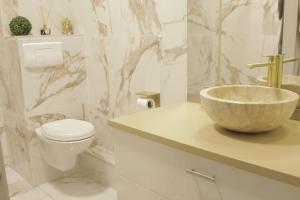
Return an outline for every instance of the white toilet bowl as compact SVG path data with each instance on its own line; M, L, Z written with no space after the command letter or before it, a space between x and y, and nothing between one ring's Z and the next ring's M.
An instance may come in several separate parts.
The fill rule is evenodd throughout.
M36 132L40 141L40 145L41 153L46 162L51 166L61 171L66 171L71 169L75 166L78 155L88 149L94 139L95 131L94 126L90 123L85 121L70 119L65 119L48 123L41 126L40 128L36 129Z

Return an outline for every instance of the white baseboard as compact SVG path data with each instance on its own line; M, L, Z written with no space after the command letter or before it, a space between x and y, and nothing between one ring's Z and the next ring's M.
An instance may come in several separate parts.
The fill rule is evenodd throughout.
M85 153L99 160L101 160L105 162L114 166L115 166L116 162L115 163L115 158L113 152L110 151L106 149L99 145L95 145L91 147L85 152Z

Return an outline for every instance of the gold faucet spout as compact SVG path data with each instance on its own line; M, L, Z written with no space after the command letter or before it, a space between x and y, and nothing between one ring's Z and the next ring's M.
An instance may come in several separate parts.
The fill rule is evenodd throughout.
M268 86L270 87L281 88L282 83L283 71L283 64L291 62L294 62L298 60L297 58L292 58L284 59L284 55L280 54L281 55L268 56L268 63L260 63L248 64L247 66L251 68L252 69L262 67L268 67L268 80L267 78Z

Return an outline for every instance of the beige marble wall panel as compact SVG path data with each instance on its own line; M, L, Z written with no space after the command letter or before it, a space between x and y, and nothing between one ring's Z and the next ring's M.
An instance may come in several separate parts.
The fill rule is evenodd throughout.
M281 24L277 12L277 0L218 0L214 1L194 0L189 0L188 13L188 28L189 32L188 43L189 66L188 71L188 92L190 97L195 96L199 97L199 91L203 88L219 84L254 84L257 77L266 73L266 69L258 69L250 70L245 66L249 63L253 63L267 61L264 57L268 55L277 54ZM220 79L217 75L220 74Z
M37 42L41 39L33 38L13 38L4 40L5 48L0 54L4 60L1 64L1 95L4 106L4 115L7 138L7 142L10 164L13 168L32 184L36 185L58 177L63 174L44 163L38 147L38 140L34 131L37 127L46 122L64 118L77 118L81 119L83 115L82 105L87 103L86 69L83 39L74 37L71 38L52 38L48 40L62 40L65 52L64 65L53 68L50 68L33 71L26 69L20 64L18 46L24 42Z
M17 171L25 177L29 179L30 175L30 159L28 147L26 142L27 140L27 132L25 127L24 108L24 101L22 90L21 76L18 59L14 59L18 57L17 50L17 46L15 41L11 40L4 40L4 39L0 41L2 47L0 51L1 68L0 79L0 84L1 100L3 104L3 112L4 120L7 136L7 145L9 157L9 164Z
M7 36L10 35L9 24L10 20L17 15L17 0L0 0L0 9L1 25L2 25L0 29L1 31L3 36Z
M255 83L257 77L261 75L266 74L266 70L255 69L251 70L245 66L249 63L254 63L267 60L263 57L279 53L278 52L279 37L281 26L280 20L278 18L277 10L278 0L242 0L238 1L234 0L224 0L222 6L222 56L221 73L222 83L229 84L244 84Z
M76 23L75 28L79 34L94 35L106 37L106 36L123 35L128 37L133 36L147 35L148 36L160 36L167 32L174 31L174 25L180 24L182 28L176 28L176 33L185 32L186 26L186 0L164 0L166 1L152 0L141 1L133 0L91 0L83 2L79 0L71 0L70 5L73 12L73 17Z
M68 38L58 37L53 37L46 40L41 38L27 39L22 39L18 40L18 45L27 42L52 41L62 41L64 52L64 64L60 66L51 67L43 69L33 70L28 69L21 65L22 80L25 108L25 115L27 134L31 136L28 142L28 148L30 152L30 164L31 170L39 173L32 173L30 182L35 185L57 178L64 174L48 166L43 160L39 152L38 139L36 138L35 129L45 123L60 119L67 118L84 119L83 106L86 106L87 102L87 88L86 61L84 45L84 39L80 37L72 37Z
M88 62L89 104L89 116L96 126L99 133L98 135L100 143L109 149L112 149L113 143L110 135L110 131L107 127L106 122L107 118L133 112L138 110L136 103L136 97L135 93L142 90L150 90L149 85L154 88L154 85L158 85L156 89L159 90L160 76L160 58L161 54L160 45L160 38L156 37L109 37L104 39L100 38L87 38L87 46L92 48L87 48Z
M162 51L162 59L160 75L160 82L161 104L162 106L175 103L186 101L187 97L187 54L188 56L187 48L188 44L187 33L187 1L181 0L171 1L173 0L166 0L157 2L157 9L159 14L160 20L163 24L162 33L161 47Z
M89 15L90 19L94 19L98 24L100 21L106 24L107 30L106 35L96 31L96 37L87 37L87 45L89 94L89 116L96 126L98 133L98 143L108 149L113 150L113 143L110 130L106 125L107 118L122 115L140 110L136 105L136 97L134 93L141 90L145 90L161 92L162 100L164 104L186 100L186 73L187 61L186 63L187 49L186 1L182 0L170 1L150 1L91 1L94 10L94 15ZM171 96L168 95L173 92L175 87L179 90ZM99 15L97 10L103 11L102 16ZM106 18L105 13L109 15L109 20ZM84 8L90 9L91 5ZM86 22L91 27L92 23ZM108 36L103 38L104 35Z
M189 65L188 70L188 93L191 95L199 95L199 91L201 88L211 86L215 84L217 80L216 73L217 66L218 62L218 32L218 17L217 12L219 8L219 0L208 1L194 0L190 0L188 6L188 61Z
M20 47L23 43L32 42L37 42L62 41L64 60L64 65L37 69L28 69L21 65L22 81L23 90L24 94L25 114L27 121L27 123L32 125L31 129L33 130L52 118L53 120L66 117L70 117L78 119L83 119L83 105L87 103L87 90L86 59L84 45L84 39L80 37L71 37L67 38L61 37L52 37L45 40L44 38L24 39L17 40Z
M16 145L25 149L23 164L20 164L21 157L12 158L20 168L19 172L34 184L39 183L60 175L38 161L40 157L38 153L37 140L33 129L46 122L67 117L78 118L82 116L81 103L86 102L86 119L90 121L97 127L97 140L93 147L100 145L109 151L113 151L114 145L111 135L111 131L106 124L108 118L123 115L141 110L136 105L136 99L135 92L142 90L161 92L161 100L163 105L185 101L187 90L187 0L148 0L144 1L130 0L56 0L52 1L42 0L1 0L1 18L3 22L2 31L5 36L10 36L8 25L11 18L17 15L23 15L31 20L33 25L32 35L37 36L43 21L42 12L46 18L49 14L49 25L54 36L61 35L61 20L65 17L69 17L73 22L75 34L80 36L63 39L65 48L65 66L61 68L50 69L34 72L21 68L19 72L22 79L18 80L18 90L22 95L19 100L21 112L16 111L22 118L10 126L10 132L15 132L16 139L11 136L9 146ZM46 40L34 36L31 41L47 41L56 39L48 36ZM32 174L33 170L40 173L40 178ZM89 167L98 168L91 162ZM27 38L21 40L20 43L25 42ZM15 51L11 55L18 56ZM14 101L8 97L8 102ZM15 152L18 156L22 154ZM85 73L85 66L88 74Z

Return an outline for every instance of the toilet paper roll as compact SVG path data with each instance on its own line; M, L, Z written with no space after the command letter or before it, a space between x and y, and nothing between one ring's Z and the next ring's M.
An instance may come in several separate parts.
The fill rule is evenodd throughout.
M155 101L153 99L147 98L138 98L137 101L137 105L143 108L152 109L150 108L155 108Z

